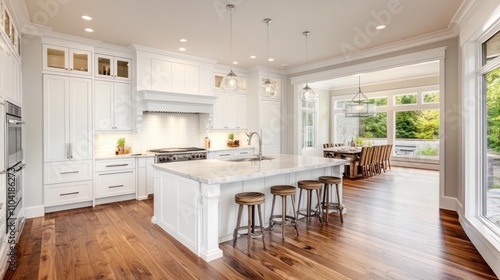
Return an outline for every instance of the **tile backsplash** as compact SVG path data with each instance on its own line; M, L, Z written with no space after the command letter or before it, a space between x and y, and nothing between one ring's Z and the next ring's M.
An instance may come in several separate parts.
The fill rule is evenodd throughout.
M102 156L113 155L115 151L117 139L122 137L126 138L126 146L130 146L133 153L142 153L150 149L172 147L204 147L204 139L207 135L211 140L211 148L225 148L228 135L232 131L222 132L214 132L206 133L200 132L200 118L199 114L149 113L143 115L139 132L107 133L95 133L94 152L96 156ZM240 140L240 147L247 147L246 136L243 132L233 132L236 139Z

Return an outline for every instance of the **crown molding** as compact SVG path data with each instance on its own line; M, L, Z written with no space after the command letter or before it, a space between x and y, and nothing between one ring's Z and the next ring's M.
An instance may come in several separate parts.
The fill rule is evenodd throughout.
M309 64L307 68L304 66L288 69L286 72L287 75L299 73L332 66L344 63L351 62L381 55L411 48L420 46L453 38L458 36L458 31L455 27L454 29L448 29L435 32L420 36L405 40L392 43L350 54L346 56L339 57L316 63Z
M216 60L200 57L184 54L173 52L155 48L150 47L138 44L133 44L129 47L132 48L136 51L144 52L153 54L154 55L163 55L175 58L188 60L213 65L217 63L217 61Z

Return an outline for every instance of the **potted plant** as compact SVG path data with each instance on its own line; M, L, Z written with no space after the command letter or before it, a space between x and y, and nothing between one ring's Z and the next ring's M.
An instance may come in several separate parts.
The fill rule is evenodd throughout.
M229 147L233 146L234 134L235 133L231 133L228 135L227 146Z
M120 154L124 154L125 152L125 138L122 137L117 140L117 153Z

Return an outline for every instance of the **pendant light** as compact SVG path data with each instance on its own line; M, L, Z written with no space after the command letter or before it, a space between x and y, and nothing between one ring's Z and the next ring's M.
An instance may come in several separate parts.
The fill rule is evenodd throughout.
M240 80L238 76L234 73L232 69L231 69L229 73L224 77L223 78L221 82L221 88L225 90L238 90L240 87ZM235 7L234 5L230 4L229 3L226 7L230 12L230 53L231 63L233 62L232 43L232 13Z
M370 117L376 115L376 107L374 103L370 103L368 99L365 94L361 91L360 82L360 76L358 76L358 92L353 98L350 102L345 103L345 117Z
M261 96L268 97L275 97L276 93L276 84L272 83L269 77L269 70L268 72L268 76L266 80L260 85L260 92ZM266 18L263 20L265 24L266 22L267 28L267 65L269 65L269 24L272 20L270 18Z
M306 75L306 83L303 89L300 90L299 95L300 100L308 102L313 102L317 100L317 95L312 88L310 88L307 82L307 73ZM308 67L307 52L307 40L308 36L310 33L309 31L305 31L301 33L305 36L306 42L306 72L308 71Z

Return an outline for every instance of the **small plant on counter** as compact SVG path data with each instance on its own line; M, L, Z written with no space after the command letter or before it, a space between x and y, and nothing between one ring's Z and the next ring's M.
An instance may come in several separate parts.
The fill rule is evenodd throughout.
M125 142L126 142L125 138L119 138L117 141L117 153L120 154L124 154L125 152L124 145L125 147Z
M234 133L230 133L228 136L227 145L229 147L233 147L234 145Z

